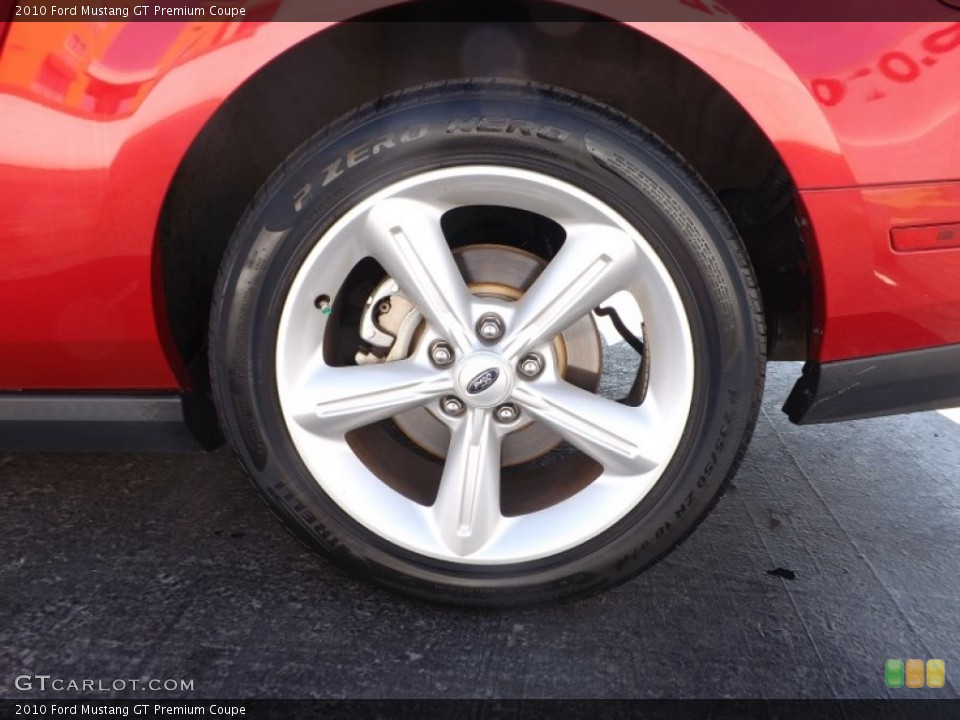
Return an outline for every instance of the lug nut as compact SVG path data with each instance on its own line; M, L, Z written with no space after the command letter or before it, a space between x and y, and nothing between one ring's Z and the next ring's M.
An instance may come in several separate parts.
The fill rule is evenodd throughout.
M454 352L451 346L446 341L438 340L431 345L430 352L430 356L433 363L439 367L443 367L452 363L454 359Z
M497 407L495 411L496 420L502 423L510 423L514 421L518 418L520 413L518 407L510 402Z
M532 379L540 375L543 370L544 364L542 357L538 354L534 353L530 353L522 358L518 364L518 370L521 375L528 379Z
M454 396L445 396L440 403L441 408L445 414L455 417L463 413L465 409L465 404L458 398Z
M493 313L489 313L484 315L478 320L476 328L477 332L481 339L491 342L497 340L503 335L504 329L504 325L502 319L497 315Z

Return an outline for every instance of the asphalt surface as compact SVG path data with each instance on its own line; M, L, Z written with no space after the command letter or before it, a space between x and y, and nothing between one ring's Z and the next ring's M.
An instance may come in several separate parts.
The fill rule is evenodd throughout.
M410 601L353 581L304 549L273 520L226 451L205 455L158 456L4 454L0 464L0 698L201 698L304 697L343 698L924 697L957 698L960 677L960 425L933 413L812 428L793 427L778 410L799 367L773 365L757 433L738 478L712 514L683 546L639 578L596 598L549 608L505 611L456 610ZM192 679L193 691L56 692L15 688L20 675L96 681L107 686L115 679ZM883 683L887 658L944 659L947 687L889 690Z

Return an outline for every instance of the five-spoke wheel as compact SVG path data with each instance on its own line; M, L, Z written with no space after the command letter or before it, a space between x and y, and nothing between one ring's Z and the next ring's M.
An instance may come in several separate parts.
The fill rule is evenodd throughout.
M512 563L545 557L581 543L605 530L635 506L657 481L677 447L687 419L693 388L693 352L686 314L672 279L644 237L606 204L567 183L532 171L490 166L467 166L421 173L390 186L360 202L320 238L300 268L285 301L277 339L277 386L284 417L296 448L322 488L355 519L388 540L423 555L469 563ZM442 217L453 209L475 205L517 208L555 220L565 232L563 245L526 290L494 294L487 285L471 290L442 231ZM344 302L343 284L364 257L375 260L422 319L417 335L399 359L360 365L337 366L324 351L333 316L316 312L314 301L318 288ZM645 396L640 404L621 403L565 381L554 342L563 332L601 307L615 303L622 317L636 318L635 334L656 337ZM501 507L501 447L511 433L520 432L524 420L542 424L598 465L601 472L575 495L531 512L506 516ZM348 440L349 433L417 408L428 408L450 433L435 499L425 506L382 480Z

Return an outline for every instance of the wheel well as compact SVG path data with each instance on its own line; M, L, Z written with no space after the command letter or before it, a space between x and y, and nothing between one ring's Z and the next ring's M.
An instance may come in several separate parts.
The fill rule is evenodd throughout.
M619 109L659 135L698 171L725 205L745 241L761 284L772 359L805 359L812 293L805 250L798 228L793 185L773 145L737 102L699 68L653 39L617 23L602 22L594 15L560 6L529 4L537 12L524 18L538 22L426 22L432 2L407 3L365 17L364 21L336 25L288 50L251 77L222 105L191 145L172 182L159 220L158 245L167 315L174 340L197 390L207 388L206 333L213 287L224 250L238 220L270 173L303 141L331 121L355 107L405 87L443 79L492 76L535 80L584 94Z

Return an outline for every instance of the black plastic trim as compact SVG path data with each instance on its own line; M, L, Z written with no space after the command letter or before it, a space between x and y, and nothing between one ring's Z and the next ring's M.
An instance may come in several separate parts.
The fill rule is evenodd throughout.
M143 394L0 392L0 451L83 451L106 452L187 452L214 448L221 436L215 424L211 427L205 402L179 394Z
M783 408L791 421L800 425L816 424L938 409L960 405L960 343L941 347L820 364L809 362L804 365L802 377L797 382Z

